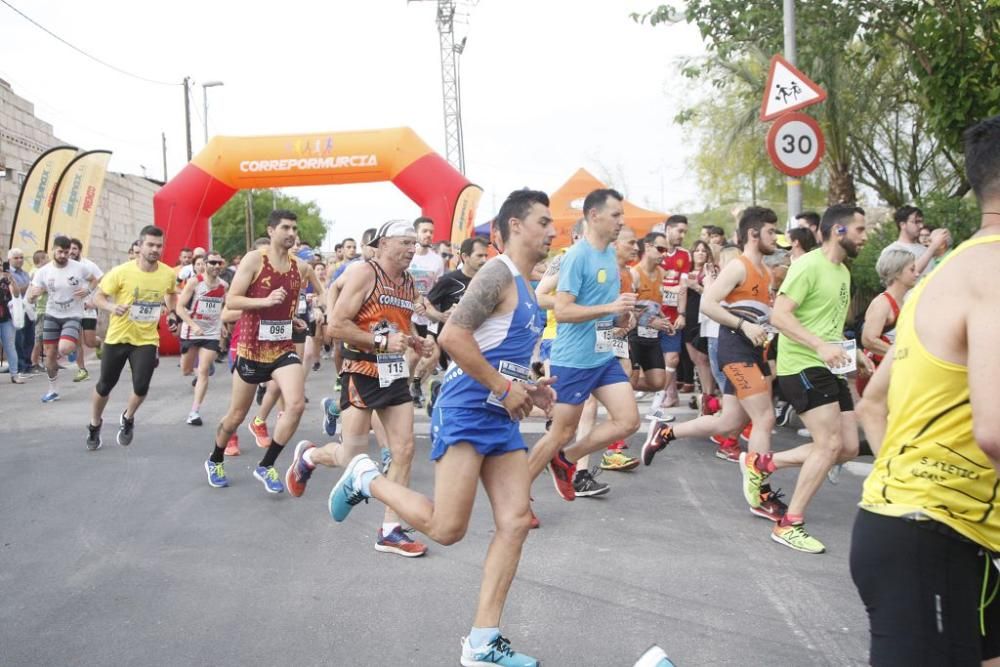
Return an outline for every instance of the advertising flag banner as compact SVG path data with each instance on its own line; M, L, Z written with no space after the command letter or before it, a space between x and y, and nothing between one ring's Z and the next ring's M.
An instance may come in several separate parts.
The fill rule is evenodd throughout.
M56 188L55 199L51 208L48 228L46 236L46 246L58 235L81 239L85 247L89 247L91 229L103 187L108 162L112 152L104 150L96 150L82 153L75 158L64 171Z
M15 212L9 247L17 247L24 251L26 263L30 269L33 253L38 250L46 250L46 230L57 184L64 171L77 153L77 148L72 146L57 146L41 154L31 167L24 179Z

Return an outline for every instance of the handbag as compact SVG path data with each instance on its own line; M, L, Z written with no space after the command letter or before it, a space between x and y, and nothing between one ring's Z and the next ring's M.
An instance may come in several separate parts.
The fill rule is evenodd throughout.
M8 304L12 322L16 330L24 327L25 319L25 314L24 301L19 297L13 297Z

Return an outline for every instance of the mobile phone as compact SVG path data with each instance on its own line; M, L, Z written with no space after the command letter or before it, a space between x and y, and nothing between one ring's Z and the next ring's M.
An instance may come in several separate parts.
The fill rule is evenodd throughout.
M9 272L10 270L10 265L9 261L3 261L2 266L3 273L4 272Z

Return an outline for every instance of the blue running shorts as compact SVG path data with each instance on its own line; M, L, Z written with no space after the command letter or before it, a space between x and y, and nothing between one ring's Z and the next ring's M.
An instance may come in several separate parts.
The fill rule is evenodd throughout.
M629 383L629 378L625 373L618 359L612 356L603 366L592 368L579 368L551 365L550 375L557 378L553 386L557 394L557 402L573 405L578 405L584 402L595 389L611 384L622 383Z
M519 423L511 420L506 414L501 415L488 409L435 407L432 417L431 432L432 447L430 457L433 462L439 460L451 446L461 443L469 443L482 456L495 456L528 449L519 430Z

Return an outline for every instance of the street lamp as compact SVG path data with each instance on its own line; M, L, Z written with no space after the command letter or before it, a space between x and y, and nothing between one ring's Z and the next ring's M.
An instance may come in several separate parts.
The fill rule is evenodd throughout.
M208 113L207 90L208 88L222 86L225 84L220 81L209 81L201 84L203 89L203 108L204 112L203 116L204 128L204 141L206 145L208 142Z

